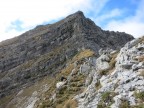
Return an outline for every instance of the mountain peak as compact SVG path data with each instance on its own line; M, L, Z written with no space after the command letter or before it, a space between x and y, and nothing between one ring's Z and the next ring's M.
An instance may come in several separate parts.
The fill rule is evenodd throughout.
M81 16L85 16L84 15L82 11L78 11L73 14L74 15Z
M67 18L85 18L84 13L82 11L78 11L68 16Z
M109 48L114 50L119 49L127 42L133 39L131 35L124 33L116 32L112 32L101 30L100 27L96 26L94 22L84 16L83 12L79 11L70 15L64 19L60 21L53 24L43 26L43 25L38 26L34 29L27 32L16 38L4 42L5 44L0 45L0 60L1 58L0 65L0 99L4 98L11 94L16 93L24 88L26 88L31 85L41 80L46 76L53 77L58 75L62 71L66 69L67 72L71 72L74 66L78 63L83 63L83 58L88 57L94 55L95 52L98 57L98 51L102 48ZM76 64L67 69L67 66L71 60ZM80 61L74 61L78 59ZM6 108L4 106L1 108ZM26 107L21 107L24 108ZM1 107L1 103L0 106Z

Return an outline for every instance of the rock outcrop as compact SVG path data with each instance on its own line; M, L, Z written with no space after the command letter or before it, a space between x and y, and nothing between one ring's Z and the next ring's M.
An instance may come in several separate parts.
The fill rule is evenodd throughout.
M99 62L91 68L95 68L95 71L90 71L88 77L88 79L91 75L93 80L91 82L86 88L86 90L80 94L74 97L77 99L78 103L78 108L102 108L106 107L117 108L140 108L144 107L144 102L143 98L144 94L144 59L140 59L142 60L140 61L136 58L140 56L143 58L144 52L144 37L142 38L136 39L132 41L127 43L120 51L120 52L113 55L113 54L108 56L110 56L115 58L116 59L111 59L109 63L111 65L112 60L116 60L115 61L111 68L104 70L103 69L99 63ZM108 54L106 54L105 57L102 54L96 61L96 62L102 59L103 58L107 59ZM139 96L136 95L139 94Z

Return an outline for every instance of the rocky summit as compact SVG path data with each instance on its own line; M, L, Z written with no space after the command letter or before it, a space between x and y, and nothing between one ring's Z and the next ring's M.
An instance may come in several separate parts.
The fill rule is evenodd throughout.
M29 31L15 38L4 41L0 43L0 108L144 108L144 37L135 39L130 35L123 32L104 31L91 20L85 17L81 11L79 11L53 24L44 25L40 25Z

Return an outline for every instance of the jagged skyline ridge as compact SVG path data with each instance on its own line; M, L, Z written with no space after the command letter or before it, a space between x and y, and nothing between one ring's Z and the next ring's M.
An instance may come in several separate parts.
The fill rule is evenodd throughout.
M0 19L0 41L16 36L20 35L20 34L33 28L38 25L55 22L71 13L73 13L79 10L83 11L87 17L90 17L96 24L104 29L108 30L123 31L124 31L135 36L135 37L143 35L143 30L144 26L143 21L143 14L142 14L144 10L143 8L144 0L138 0L140 1L132 0L119 1L109 0L84 0L86 1L80 0L75 1L69 0L70 1L64 0L59 1L55 0L51 1L47 0L41 0L43 1L37 0L38 1L28 0L23 1L15 0L11 1L7 0L3 1L0 1L1 18ZM24 7L27 6L27 8Z

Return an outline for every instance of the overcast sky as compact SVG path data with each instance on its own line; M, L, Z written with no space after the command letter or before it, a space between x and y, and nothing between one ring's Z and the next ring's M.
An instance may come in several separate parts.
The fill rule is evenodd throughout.
M85 16L91 18L96 24L97 25L106 30L123 31L133 35L133 36L138 37L144 35L144 0L0 0L0 41L11 38L15 36L17 36L24 32L33 28L37 25L44 24L53 23L67 16L68 15L80 10L84 12Z

